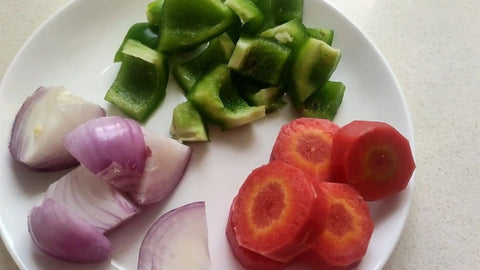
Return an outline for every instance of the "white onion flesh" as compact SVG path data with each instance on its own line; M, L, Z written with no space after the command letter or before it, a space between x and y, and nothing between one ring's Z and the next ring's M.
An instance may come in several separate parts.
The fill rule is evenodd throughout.
M205 202L194 202L175 209L161 216L152 226L147 233L141 245L139 256L138 270L193 270L191 269L200 270L209 269L211 264L208 246L208 233L206 217Z
M20 161L33 169L50 171L63 169L71 167L79 163L65 149L62 141L64 136L79 125L85 121L105 115L105 111L100 107L68 92L64 87L48 88L40 87L29 97L24 102L17 114L13 125L9 147L11 153L14 159Z
M145 129L143 130L145 142L150 151L150 154L146 161L145 168L141 179L136 189L128 193L130 198L139 205L144 205L154 203L162 200L170 193L179 182L183 176L190 159L192 151L190 147L170 138L161 136Z
M53 199L62 203L76 214L98 229L102 233L107 232L121 224L139 212L139 208L116 189L82 166L81 166L68 173L57 181L50 185L46 193L46 197Z
M59 202L49 198L45 198L40 206L34 207L31 212L28 219L29 232L35 244L44 252L59 259L73 262L84 263L96 262L108 258L112 250L112 246L109 240L93 226L89 224L83 219L75 214Z

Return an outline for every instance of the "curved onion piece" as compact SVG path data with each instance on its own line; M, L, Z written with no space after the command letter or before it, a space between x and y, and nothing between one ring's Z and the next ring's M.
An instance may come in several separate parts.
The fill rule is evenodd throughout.
M119 225L140 211L138 207L112 186L95 175L83 166L79 167L65 175L57 181L50 185L46 193L46 197L53 199L62 203L73 212L84 219L91 225L95 226L102 234Z
M105 259L109 256L112 250L112 246L109 240L93 226L89 224L84 220L70 211L60 203L50 198L45 198L42 204L38 207L34 207L28 219L29 232L36 245L43 251L48 254L57 258L69 261L76 262L86 263L98 261Z
M130 198L139 205L144 205L160 201L168 195L178 183L181 179L189 162L192 151L190 147L170 138L161 136L144 129L144 136L145 142L151 153L147 159L145 168L141 179L137 188L129 193Z
M115 116L110 116L90 120L79 126L64 138L64 144L66 149L84 166L117 188L123 191L127 191L133 188L137 185L144 170L147 153L145 143L141 126L133 120Z
M62 87L52 88L48 88L40 87L29 97L24 102L17 114L13 126L9 145L9 149L13 158L25 164L32 169L50 171L69 168L78 163L64 147L62 140L65 135L82 123L90 119L105 116L105 111L99 106L86 101L79 97L72 94Z
M138 270L166 269L185 270L189 270L193 269L198 270L209 269L210 265L210 259L208 247L208 234L205 207L205 202L195 202L175 209L165 214L157 220L149 230L144 238L140 248Z

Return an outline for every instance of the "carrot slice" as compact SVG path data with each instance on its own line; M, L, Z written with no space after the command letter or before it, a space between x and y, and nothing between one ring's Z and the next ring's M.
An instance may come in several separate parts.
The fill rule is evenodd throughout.
M287 124L282 127L277 137L271 153L270 160L280 160L302 169L308 178L314 183L318 183L322 181L328 181L332 178L331 167L331 156L333 136L340 127L336 124L326 119L310 118L305 117L296 119Z
M413 157L408 140L403 136L393 127L383 122L365 121L354 121L339 129L333 139L332 162L332 169L334 178L336 182L344 182L353 186L362 196L366 200L378 200L384 198L400 191L406 188L415 168Z
M282 262L287 262L313 246L314 241L322 231L320 228L325 227L328 210L328 203L322 198L317 197L314 189L301 170L289 164L279 161L273 161L252 171L240 188L237 199L237 207L232 218L238 243L243 247L271 259Z
M323 182L316 188L320 196L324 196L330 204L330 211L328 216L327 225L323 233L317 241L315 247L304 255L307 261L316 269L343 269L348 266L352 266L360 261L366 253L371 236L374 228L374 224L371 218L368 206L359 193L347 184Z
M236 236L235 229L232 219L232 215L236 210L236 196L232 203L229 217L226 229L226 234L232 253L239 263L247 270L280 270L285 268L289 264L276 261L263 256L255 252L249 250L240 246L237 240Z

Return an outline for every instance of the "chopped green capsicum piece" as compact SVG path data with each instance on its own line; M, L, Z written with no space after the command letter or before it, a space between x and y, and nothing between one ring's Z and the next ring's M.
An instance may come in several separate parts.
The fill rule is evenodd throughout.
M293 50L301 46L305 40L309 37L307 30L303 24L297 19L292 20L272 28L266 30L259 35L265 38L276 40L275 41L292 49Z
M322 87L329 79L337 66L341 56L340 50L333 48L324 42L320 40L312 38L308 38L298 49L294 51L289 71L288 93L289 93L295 107L297 108L311 95L318 89Z
M334 33L335 32L331 29L325 28L307 28L308 33L310 37L324 41L326 43L331 46L333 41Z
M160 21L160 35L159 50L164 53L170 53L178 51L185 51L193 48L225 32L232 24L236 16L233 11L220 0L164 0Z
M291 50L287 47L270 40L262 38L253 38L241 37L237 42L235 49L228 63L228 67L250 78L272 85L278 85L281 76L290 54Z
M339 108L342 102L343 97L345 90L345 85L341 82L328 81L323 87L319 89L315 92L306 100L301 109L302 115L306 117L324 118L325 119L333 120L336 115Z
M273 13L272 8L272 0L252 0L262 13L264 17L263 24L259 31L260 32L273 27L277 25L275 22Z
M125 42L130 39L136 40L140 42L144 45L152 49L156 50L158 46L159 39L158 32L158 26L149 23L144 22L140 23L137 23L131 26L127 32L121 45L117 51L114 58L114 62L118 62L122 61L123 56L122 52Z
M209 140L206 124L197 110L189 101L187 101L178 105L174 108L172 120L170 133L173 138L183 142L208 142Z
M195 85L189 94L188 99L200 112L207 120L218 125L224 130L230 129L239 126L243 125L265 116L265 106L254 107L250 106L246 101L241 98L232 82L229 68L223 64L219 64L199 81Z
M257 32L263 24L264 18L262 13L252 0L226 0L225 3L228 6L237 14L240 20L243 25L242 31L245 33L251 33L253 34Z
M271 0L271 4L274 21L278 25L294 19L299 19L297 20L302 21L303 16L303 12L304 0Z
M208 45L199 55L184 63L179 64L173 68L172 73L174 77L186 94L188 93L198 80L199 80L208 72L213 68L220 63L227 63L231 56L234 49L235 45L228 35L225 33L210 41Z
M143 122L148 118L164 97L169 74L167 58L162 54L150 48L135 40L129 39L125 44L122 51L123 59L120 69L113 83L106 94L105 99L114 104L124 113L138 121Z
M157 0L152 2L147 5L147 9L146 14L148 22L152 24L159 25L160 23L161 12L162 10L164 0Z

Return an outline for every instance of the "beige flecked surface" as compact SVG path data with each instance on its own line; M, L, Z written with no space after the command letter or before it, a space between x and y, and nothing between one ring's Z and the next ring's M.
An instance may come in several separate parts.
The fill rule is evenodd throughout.
M411 209L404 231L396 248L385 269L480 269L480 46L480 1L474 0L427 0L421 1L399 0L329 0L372 39L382 52L395 72L404 90L414 122L417 166L415 188ZM4 74L11 60L31 33L68 0L0 0L0 78ZM0 270L18 270L5 248L0 241Z

